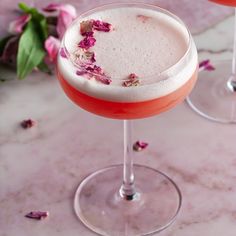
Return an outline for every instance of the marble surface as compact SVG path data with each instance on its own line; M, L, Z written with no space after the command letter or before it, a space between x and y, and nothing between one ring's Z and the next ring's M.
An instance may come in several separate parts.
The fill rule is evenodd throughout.
M77 219L73 210L73 196L80 181L88 174L102 167L122 162L122 122L92 115L78 108L66 98L54 76L46 76L42 74L34 74L24 81L10 81L0 85L0 236L23 236L32 235L36 236L47 235L59 236L70 235L91 236L95 234L83 226ZM236 236L236 144L236 125L225 125L208 121L195 113L184 103L170 111L158 116L134 122L135 127L134 140L141 139L149 142L149 148L143 152L134 154L135 162L156 168L166 173L174 179L180 187L184 196L182 209L175 223L170 228L157 235L164 236L218 236L223 235ZM221 22L193 35L200 53L200 58L229 58L231 54L233 25L233 16L225 18L221 14ZM43 221L36 221L25 218L24 215L32 210L46 210L50 212L50 217ZM31 118L37 121L37 125L31 129L25 130L20 127L20 122L27 118ZM214 13L225 11L227 15L232 10L219 6L214 6ZM186 19L191 12L185 11Z

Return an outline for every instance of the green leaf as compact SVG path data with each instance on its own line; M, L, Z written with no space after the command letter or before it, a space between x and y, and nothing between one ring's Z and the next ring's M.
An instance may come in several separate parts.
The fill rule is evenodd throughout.
M22 3L22 2L18 4L18 6L23 12L28 13L29 13L30 8L24 3Z
M19 43L18 51L17 56L17 75L19 79L23 79L37 66L41 63L45 55L45 51L44 50L42 41L40 40L39 33L37 30L37 27L35 27L35 23L31 19L28 23L25 30L21 36Z
M43 41L44 40L48 37L48 27L46 17L42 14L35 8L31 8L29 7L24 3L19 3L18 5L20 9L26 13L31 15L31 17L34 22L36 27L40 34L40 38L41 37Z
M39 70L45 73L52 74L52 71L51 70L43 60L38 66L37 66Z
M15 36L10 35L12 36L7 36L1 39L0 42L0 56L1 56L8 41L13 37Z

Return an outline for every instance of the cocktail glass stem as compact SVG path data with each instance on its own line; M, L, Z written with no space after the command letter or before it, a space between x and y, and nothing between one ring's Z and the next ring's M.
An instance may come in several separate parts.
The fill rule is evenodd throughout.
M123 181L122 185L120 189L120 195L127 200L133 200L136 194L134 179L133 162L133 153L132 134L132 128L133 124L132 121L128 120L123 120L124 126L124 157L123 176Z
M236 92L236 9L235 7L235 12L234 33L234 41L233 50L232 67L232 73L227 83L227 87L231 90L229 91Z

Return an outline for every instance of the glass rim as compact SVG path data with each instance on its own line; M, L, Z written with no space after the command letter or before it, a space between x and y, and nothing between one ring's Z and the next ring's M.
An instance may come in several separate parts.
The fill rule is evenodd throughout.
M170 17L179 23L183 26L187 33L188 40L187 44L187 48L185 52L177 62L161 72L157 73L154 73L146 76L140 77L141 81L146 81L150 80L150 82L153 81L149 79L154 77L155 82L159 82L165 80L167 75L172 72L172 73L183 64L186 58L189 54L191 51L193 45L193 41L192 36L190 31L184 22L177 16L171 12L159 6L138 2L134 2L132 3L113 3L105 4L95 7L92 8L82 13L78 16L73 21L68 28L72 27L72 26L78 22L78 20L90 15L93 13L101 11L107 9L126 7L141 7L139 8L145 7L145 9L157 10L157 11L162 13ZM67 49L65 41L66 32L62 39L62 46L64 49L66 55L72 64L77 68L82 69L82 68L71 59L71 54ZM112 76L111 79L115 79L122 82L123 81L129 81L129 78L121 78ZM96 73L90 72L86 72L91 75L96 75ZM158 80L155 78L160 78ZM160 79L162 77L164 78Z

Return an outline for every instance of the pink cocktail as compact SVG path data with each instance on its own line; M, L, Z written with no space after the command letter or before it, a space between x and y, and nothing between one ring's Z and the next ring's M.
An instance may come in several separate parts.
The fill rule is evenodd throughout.
M236 5L236 0L211 0L209 1L224 5L233 6L235 7Z
M74 204L75 211L80 220L88 227L101 235L145 235L163 230L173 222L181 206L181 194L176 184L166 175L149 167L133 165L131 131L132 125L130 120L152 116L163 112L182 102L192 89L197 79L198 65L197 52L192 37L183 22L172 14L161 8L144 4L111 4L90 11L80 16L69 28L65 34L58 57L57 72L60 83L67 96L77 105L90 112L105 117L124 120L124 165L117 165L100 170L84 179L77 189Z

